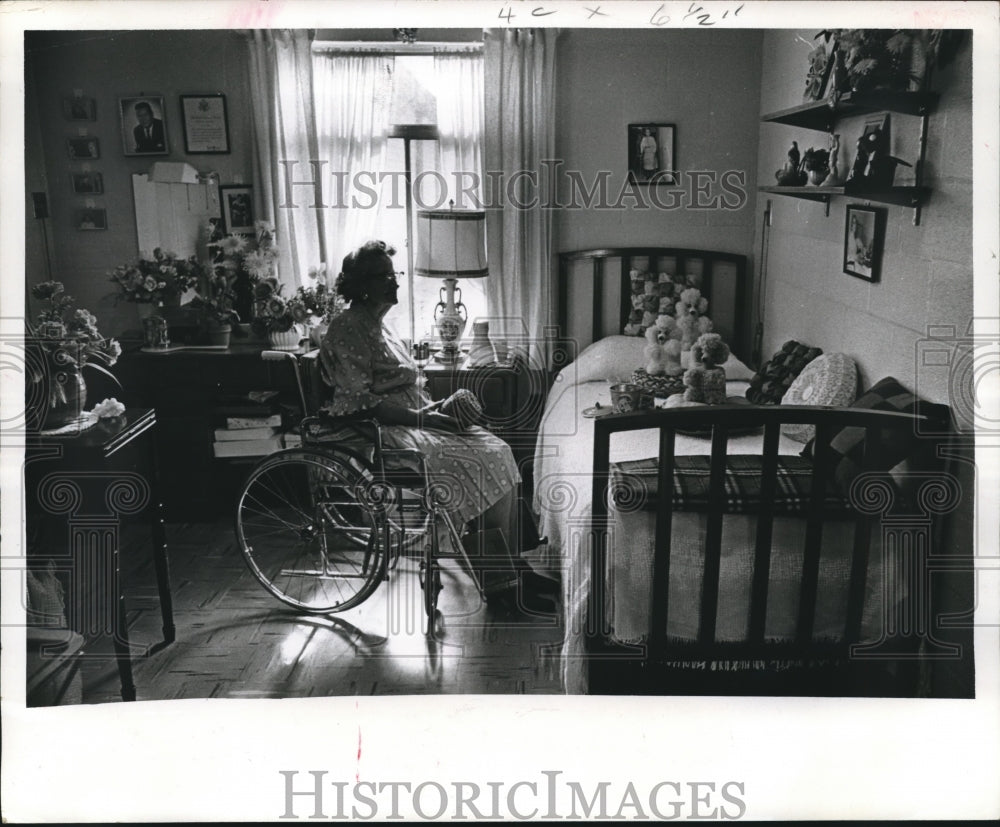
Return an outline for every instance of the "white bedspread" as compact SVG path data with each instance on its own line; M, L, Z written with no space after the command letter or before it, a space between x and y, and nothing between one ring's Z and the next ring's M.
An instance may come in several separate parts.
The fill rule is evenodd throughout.
M557 380L550 394L540 428L534 464L534 506L540 517L540 532L549 539L545 565L561 572L566 630L561 656L565 692L575 694L586 692L586 667L582 633L590 587L590 551L586 540L590 531L593 459L593 420L583 417L581 412L597 403L610 406L610 384L607 380L576 383ZM609 613L616 639L635 642L648 632L653 541L648 512L644 520L616 521L616 534L625 534L628 541L613 543L610 557ZM732 606L734 618L749 596L726 593L726 567L735 572L752 564L753 517L727 518L724 537L723 584L720 606ZM692 637L696 631L698 582L677 588L671 575L669 633ZM618 434L612 436L610 456L612 463L658 456L658 431L652 430ZM704 536L704 515L675 515L674 533L687 537L675 548L699 548ZM801 553L782 556L779 552L772 561L771 578L792 582L801 566ZM799 548L800 519L775 519L775 549L784 541ZM729 439L729 454L761 454L762 432ZM675 454L703 455L710 452L710 440L677 434ZM738 639L742 629L720 616L718 638ZM779 453L799 454L803 444L780 436ZM844 579L843 560L836 560L821 581ZM828 544L850 547L836 531L824 533L824 558ZM727 382L729 395L744 395L746 382ZM680 562L697 573L697 550ZM768 634L783 635L785 630L772 626L772 611L768 611ZM794 586L788 586L789 600L796 599ZM815 627L818 634L824 633L821 618ZM820 595L838 601L845 595ZM836 607L827 607L829 615L836 616ZM794 614L794 604L784 614Z

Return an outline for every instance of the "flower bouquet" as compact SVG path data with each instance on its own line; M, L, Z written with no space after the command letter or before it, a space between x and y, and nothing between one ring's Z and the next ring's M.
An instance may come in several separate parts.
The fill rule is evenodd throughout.
M209 222L209 240L207 245L217 272L222 267L232 279L233 306L242 319L249 319L254 308L253 290L256 284L262 279L274 277L279 251L276 244L273 226L266 221L256 221L254 237L237 234L223 234L216 218Z
M254 288L254 317L250 327L256 335L267 337L272 347L279 349L296 349L303 335L303 326L310 321L311 313L304 300L297 294L287 299L281 295L284 286L275 277L267 277L258 281Z
M119 265L111 274L111 280L118 288L117 300L162 307L179 304L181 296L198 285L199 281L205 274L205 269L194 256L184 259L156 247L152 259L140 259L135 264Z
M327 269L325 263L309 270L308 276L312 283L297 287L296 297L301 300L310 315L309 330L310 340L315 347L319 346L331 320L343 310L345 305L344 299L331 287L327 278Z
M83 367L91 367L108 376L117 384L117 379L106 369L116 362L122 351L116 339L102 337L97 327L97 320L89 311L75 307L75 300L65 293L63 283L56 281L46 281L31 287L31 296L44 304L33 324L28 322L26 341L28 371L29 397L44 403L44 410L38 418L40 426L50 429L62 427L80 418L86 399L86 385L81 373Z

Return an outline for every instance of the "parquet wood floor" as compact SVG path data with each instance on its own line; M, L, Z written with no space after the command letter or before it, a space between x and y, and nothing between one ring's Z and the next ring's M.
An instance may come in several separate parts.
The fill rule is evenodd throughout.
M444 588L439 601L440 615L433 635L426 635L416 561L403 558L394 572L364 604L347 612L323 617L298 613L273 598L254 579L237 550L230 521L167 525L177 640L153 654L142 654L161 640L160 613L150 555L141 532L125 536L121 552L138 700L209 698L290 698L316 696L449 694L542 694L562 692L557 663L562 630L557 616L531 614L521 609L486 606L454 560L444 562ZM83 667L84 703L120 701L117 671L106 640L89 644Z

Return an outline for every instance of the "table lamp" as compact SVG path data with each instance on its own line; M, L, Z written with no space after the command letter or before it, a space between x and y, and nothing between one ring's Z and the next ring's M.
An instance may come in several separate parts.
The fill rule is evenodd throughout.
M455 364L460 358L459 343L468 320L467 310L461 300L461 291L457 284L458 278L480 278L488 276L485 249L485 211L446 209L417 211L417 251L414 267L414 275L430 278L442 278L445 282L439 293L440 299L434 310L434 322L442 343L437 359L446 364Z

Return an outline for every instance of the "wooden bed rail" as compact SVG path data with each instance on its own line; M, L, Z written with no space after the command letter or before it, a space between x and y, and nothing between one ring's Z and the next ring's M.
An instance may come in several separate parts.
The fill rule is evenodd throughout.
M897 491L886 467L878 468L880 440L896 429L931 446L931 437L920 437L922 423L932 424L927 418L904 413L852 408L735 405L678 408L609 415L595 421L591 545L591 571L587 629L588 661L592 690L601 693L622 680L623 668L637 665L644 680L653 679L654 688L625 690L668 694L669 688L655 687L659 667L676 661L735 659L773 662L777 659L839 659L846 661L862 659L867 645L874 660L888 652L866 644L859 649L872 530L882 519L884 536L887 522L897 519L897 534L892 541L906 557L910 579L925 577L920 564L929 552L931 520L955 508L958 495L945 475L913 472L909 498ZM655 545L653 561L650 634L640 647L616 643L606 611L608 586L605 581L610 524L609 507L615 485L610 453L612 435L650 429L659 430L659 457L649 479L655 479L655 500L644 508L653 512ZM727 484L727 447L730 431L744 433L755 426L763 429L763 449L759 459L759 499L750 512L756 517L748 624L745 642L715 641L724 517L732 512ZM779 460L809 466L799 457L778 455L780 428L789 423L815 426L814 451L800 517L806 523L795 638L775 642L764 637ZM712 433L705 441L709 478L706 496L695 510L705 514L704 560L696 641L683 642L667 639L667 620L676 473L678 463L698 458L674 456L677 431ZM833 516L854 522L843 639L839 641L813 641L824 521ZM831 439L845 426L865 429L863 460L849 492L837 492ZM901 624L914 645L934 646L933 634L921 616ZM909 582L908 592L918 603L927 583ZM903 507L916 516L899 521L894 515ZM842 498L835 516L830 497ZM632 500L629 508L643 507ZM913 610L927 613L924 605Z

